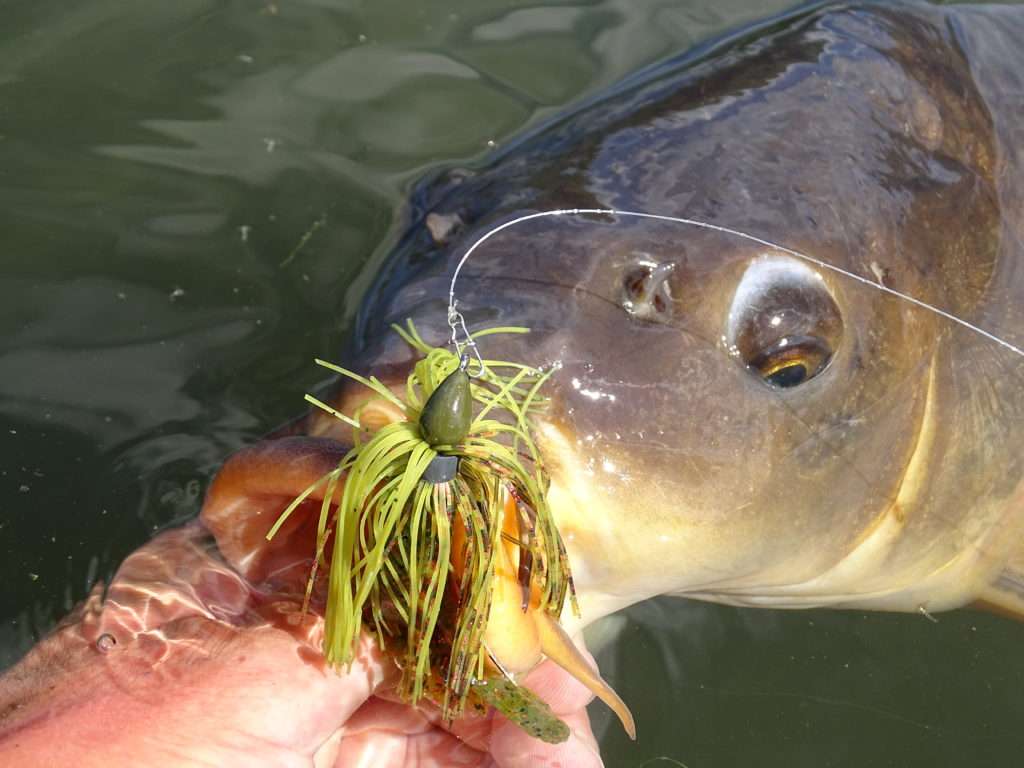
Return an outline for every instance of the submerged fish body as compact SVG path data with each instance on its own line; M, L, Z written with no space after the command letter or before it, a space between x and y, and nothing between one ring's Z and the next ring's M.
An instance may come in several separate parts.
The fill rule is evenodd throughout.
M368 296L347 364L378 373L405 369L410 353L387 327L411 317L430 342L444 343L448 281L464 249L495 226L531 212L568 208L615 209L685 217L744 232L784 249L705 228L627 216L571 214L511 225L475 252L459 278L458 302L471 327L516 324L532 328L528 338L486 338L485 356L561 366L549 385L553 408L537 426L552 479L551 503L570 551L586 622L645 597L669 592L734 604L784 607L843 606L893 610L942 610L980 599L1019 611L1013 562L1024 517L1021 511L1024 398L1021 356L941 314L947 312L1018 346L1024 339L1020 200L1024 127L1018 40L1024 36L1022 9L863 6L799 12L754 37L735 39L695 61L668 62L521 140L479 172L451 171L419 187L409 227ZM342 434L331 421L315 415L306 429L315 434ZM924 302L940 313L882 290L880 286Z

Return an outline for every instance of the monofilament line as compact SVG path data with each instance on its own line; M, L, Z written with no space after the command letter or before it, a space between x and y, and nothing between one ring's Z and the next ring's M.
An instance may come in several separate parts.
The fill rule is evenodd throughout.
M764 246L772 248L819 267L847 277L931 312L984 337L1024 358L1024 350L994 334L940 308L880 283L824 261L774 242L728 227L683 217L624 210L596 208L574 208L541 211L516 217L489 230L476 240L465 252L455 268L450 284L448 303L448 321L452 331L451 342L455 345L459 325L465 330L465 322L458 310L455 295L456 283L462 269L472 254L489 239L504 230L527 221L540 218L576 215L602 215L630 217L684 224L737 237ZM467 345L475 346L467 332Z

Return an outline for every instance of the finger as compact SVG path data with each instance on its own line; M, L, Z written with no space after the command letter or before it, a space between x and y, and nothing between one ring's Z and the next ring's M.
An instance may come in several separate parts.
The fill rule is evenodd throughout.
M385 766L397 768L476 768L485 762L486 754L472 747L438 726L431 715L398 702L375 698L363 705L345 725L336 768L356 768Z
M522 680L522 684L540 696L551 708L556 715L567 715L583 709L594 699L594 694L580 681L551 661L545 661L534 669ZM591 654L577 640L577 645L587 662L596 668L596 663Z
M592 731L586 709L563 715L561 719L570 729L569 739L559 744L548 744L530 736L517 725L501 717L496 716L490 740L490 752L496 768L527 768L549 766L556 768L571 766L575 768L601 768L602 764L597 743Z
M551 707L553 713L569 725L569 719L586 712L586 707L595 697L585 686L552 662L546 660L523 679L521 684L533 691ZM460 718L448 728L461 739L478 748L486 750L493 748L493 735L508 722L501 714L493 711L485 717L470 715ZM589 727L589 720L584 717L578 735L582 741L589 743L596 749L596 744ZM593 660L585 649L581 649L588 659ZM512 728L522 732L518 725L511 724Z
M385 699L375 696L362 705L345 724L345 732L346 738L382 730L387 730L412 735L428 732L436 727L436 718L423 709L413 707L395 700Z
M596 768L602 765L596 740L591 729L586 707L595 698L589 689L552 661L545 661L525 676L520 683L535 692L571 730L567 742L555 745L547 744L530 736L518 726L496 712L489 719L465 718L456 724L454 731L476 745L486 745L497 768L517 768L529 766L570 766L581 768ZM596 663L583 644L581 637L573 641L585 660L596 668ZM481 724L487 724L487 731L482 733Z
M602 765L596 740L591 729L586 707L594 696L585 686L552 662L545 661L525 677L522 684L532 690L548 703L552 710L570 729L569 739L561 744L551 745L531 737L517 725L500 715L495 715L489 742L489 748L497 768L526 768L530 766L572 766L576 768L596 768ZM581 651L592 664L593 658L581 647Z
M559 744L548 744L530 736L518 726L502 718L496 718L490 742L490 751L496 768L563 768L568 765L577 768L601 768L603 764L585 710L561 717L570 729L569 739Z
M447 729L468 745L492 755L493 764L502 768L506 766L557 765L585 768L601 765L598 746L584 705L569 712L556 713L569 728L570 734L567 742L557 745L547 744L530 736L519 726L494 711L483 717L467 716L457 721ZM556 681L566 695L562 700L568 707L590 699L589 692L583 696L572 686ZM555 675L565 674L558 670Z
M161 534L130 555L120 566L105 594L98 594L94 610L79 612L74 618L80 621L82 635L92 644L104 635L107 645L132 641L139 633L150 631L181 618L199 616L214 620L233 621L247 612L252 596L250 588L213 550L208 533L199 524L190 524Z

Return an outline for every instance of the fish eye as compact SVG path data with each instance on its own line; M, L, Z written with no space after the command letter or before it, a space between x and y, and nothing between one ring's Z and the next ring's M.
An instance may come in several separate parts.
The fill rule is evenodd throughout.
M795 259L779 257L763 257L751 263L738 284L730 309L727 336L729 351L740 360L748 371L772 389L793 389L815 378L828 367L841 341L843 326L840 310L825 283L815 271Z

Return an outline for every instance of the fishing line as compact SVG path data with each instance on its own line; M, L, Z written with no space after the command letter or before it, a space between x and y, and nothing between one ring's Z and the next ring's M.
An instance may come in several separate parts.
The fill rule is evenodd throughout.
M519 216L490 229L477 239L465 252L456 266L450 282L448 301L448 323L451 330L450 342L461 355L468 348L475 356L480 369L470 375L479 376L486 370L476 343L469 333L463 315L458 311L455 293L456 283L463 267L473 253L489 239L504 230L527 221L540 218L575 215L594 215L621 216L683 224L737 237L764 246L772 248L819 267L852 279L938 315L975 333L1007 349L1018 356L1024 357L1024 350L986 330L940 308L895 289L809 255L768 240L729 227L683 217L608 208L575 208L547 210ZM461 330L462 342L458 338Z

